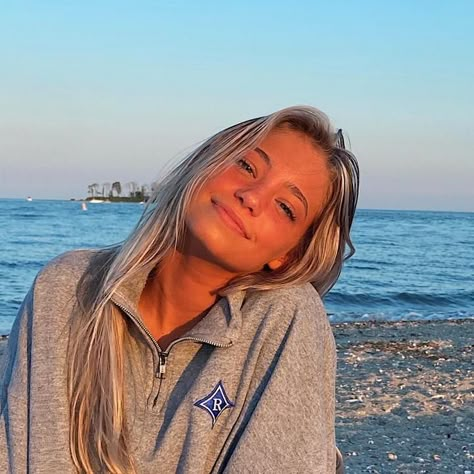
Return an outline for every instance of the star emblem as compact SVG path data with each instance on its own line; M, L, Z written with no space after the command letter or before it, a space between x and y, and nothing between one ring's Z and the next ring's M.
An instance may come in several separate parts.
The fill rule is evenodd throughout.
M226 409L231 408L235 406L230 400L227 395L221 380L215 387L210 394L199 400L194 403L194 405L208 412L212 419L212 429L215 424L217 419Z

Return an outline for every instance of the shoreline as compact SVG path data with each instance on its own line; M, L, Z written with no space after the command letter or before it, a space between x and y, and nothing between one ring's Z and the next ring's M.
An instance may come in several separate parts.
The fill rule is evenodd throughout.
M382 322L364 321L332 324L337 350L336 409L336 438L338 446L343 455L347 474L359 473L385 474L389 473L418 474L452 471L463 473L474 472L474 385L473 346L474 318L452 320ZM4 352L7 336L0 336L0 358Z
M474 319L456 320L342 323L333 325L338 355L338 365L336 387L336 437L338 446L345 457L346 473L414 473L418 474L450 471L462 473L472 471L474 466L473 349Z

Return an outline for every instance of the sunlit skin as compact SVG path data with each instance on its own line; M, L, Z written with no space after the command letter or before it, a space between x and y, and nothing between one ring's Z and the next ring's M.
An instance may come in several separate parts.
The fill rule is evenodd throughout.
M297 132L285 129L271 131L257 148L248 152L228 169L210 178L194 198L186 217L186 237L182 248L165 259L149 279L140 298L139 309L147 327L163 348L194 325L216 301L216 291L236 276L252 273L266 266L274 270L284 263L287 253L296 246L309 226L323 209L329 188L329 172L327 166L327 157L313 145L309 138Z

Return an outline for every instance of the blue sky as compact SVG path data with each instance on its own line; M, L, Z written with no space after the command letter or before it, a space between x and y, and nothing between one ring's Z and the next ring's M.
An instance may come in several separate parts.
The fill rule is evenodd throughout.
M87 195L87 184L117 181L148 183L159 177L170 164L203 138L235 122L274 111L290 104L309 104L323 109L337 126L347 131L361 167L361 208L461 210L474 211L474 140L472 131L474 103L474 32L472 26L474 1L329 2L218 2L110 1L94 2L82 1L0 2L0 197L79 198Z

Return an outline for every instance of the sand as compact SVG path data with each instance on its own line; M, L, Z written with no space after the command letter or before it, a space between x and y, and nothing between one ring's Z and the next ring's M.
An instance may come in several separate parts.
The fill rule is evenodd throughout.
M338 359L336 431L337 443L345 458L346 473L408 473L474 473L474 400L473 361L474 319L434 322L358 323L337 324L333 326L338 352ZM0 357L6 342L0 339Z
M474 319L453 321L337 324L333 326L338 351L337 407L336 428L337 443L344 456L347 473L457 473L474 472L474 395L473 366Z

